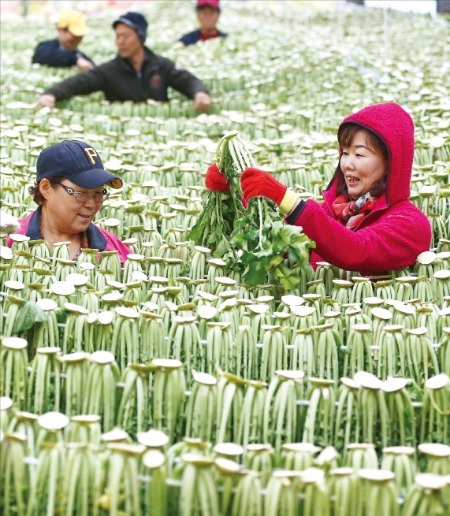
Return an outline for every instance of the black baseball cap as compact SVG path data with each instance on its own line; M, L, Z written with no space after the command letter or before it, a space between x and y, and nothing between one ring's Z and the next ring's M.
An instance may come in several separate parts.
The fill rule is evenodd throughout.
M43 178L58 177L66 178L78 186L89 189L96 188L106 184L114 188L121 188L123 183L120 178L105 170L102 162L96 150L90 145L82 141L76 140L65 140L44 149L40 154L37 160L37 173L36 182L39 183Z

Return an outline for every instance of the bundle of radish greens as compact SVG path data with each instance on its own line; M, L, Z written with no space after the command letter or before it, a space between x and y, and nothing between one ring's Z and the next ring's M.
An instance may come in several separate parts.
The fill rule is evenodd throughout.
M309 249L314 245L302 231L301 227L284 224L283 216L272 202L263 197L251 199L245 210L242 203L242 193L240 185L240 175L246 168L257 166L246 144L240 137L238 131L233 131L220 138L216 153L216 159L218 167L230 186L230 190L225 192L207 191L203 209L190 233L190 237L196 244L208 247L215 257L221 257L226 261L228 271L234 270L239 272L243 283L252 286L270 284L279 286L283 289L293 291L305 286L312 276L312 271L309 261Z

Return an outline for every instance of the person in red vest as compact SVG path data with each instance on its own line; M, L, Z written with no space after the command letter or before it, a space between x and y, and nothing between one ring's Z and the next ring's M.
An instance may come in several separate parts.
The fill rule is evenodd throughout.
M200 41L205 41L219 37L226 37L227 34L219 30L217 26L219 20L221 9L219 0L198 0L196 8L198 21L200 26L201 27L184 35L178 40L186 46L193 45Z
M414 125L411 116L399 105L391 102L368 106L345 118L339 127L337 135L339 146L339 162L329 185L323 192L324 202L320 203L312 199L303 200L292 190L264 171L253 168L244 169L241 178L243 199L247 203L254 197L263 196L273 201L285 216L285 223L302 227L304 232L316 245L309 258L314 269L319 261L325 261L347 271L356 271L365 276L380 276L389 271L411 266L420 253L429 249L431 244L431 228L428 218L409 200L414 148ZM214 163L208 169L205 182L207 188L217 191L225 191L230 187Z

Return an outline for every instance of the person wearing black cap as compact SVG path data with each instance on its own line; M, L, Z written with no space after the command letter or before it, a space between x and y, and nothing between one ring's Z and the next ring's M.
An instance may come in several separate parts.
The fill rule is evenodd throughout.
M147 33L148 22L140 12L127 12L113 22L118 50L116 58L97 67L87 72L68 78L48 89L39 97L37 104L41 106L54 107L56 102L81 94L87 94L97 91L103 91L107 101L127 101L142 102L148 99L159 101L169 101L168 88L173 88L194 101L195 110L206 112L211 108L211 100L207 88L203 82L188 71L177 68L174 62L162 56L156 54L144 45Z
M92 221L109 195L105 187L120 188L123 180L105 170L100 157L95 149L85 142L77 140L65 140L43 150L38 157L36 183L28 189L39 207L27 216L19 220L20 227L15 233L27 235L31 240L45 239L52 249L55 243L68 241L71 258L76 260L82 248L91 248L106 251L117 250L122 265L131 252L127 246L115 235L95 225ZM12 239L7 239L7 245L12 246Z
M184 35L178 40L186 46L193 45L200 41L205 41L219 37L225 37L228 35L217 28L221 9L220 4L220 0L198 0L196 5L197 17L200 26L201 27Z

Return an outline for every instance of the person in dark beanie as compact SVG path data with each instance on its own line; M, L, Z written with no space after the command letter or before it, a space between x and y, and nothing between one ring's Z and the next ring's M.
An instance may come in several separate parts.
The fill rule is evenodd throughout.
M217 28L221 10L220 4L220 0L198 0L196 5L197 17L200 26L201 27L184 35L178 40L186 46L193 45L200 41L205 41L219 37L225 37L228 35Z
M203 82L188 71L177 68L174 62L155 53L145 46L148 23L144 16L137 12L127 12L116 19L112 25L115 32L118 54L114 59L99 66L85 73L79 74L62 81L48 89L37 100L38 106L54 107L57 101L68 99L75 95L86 94L102 90L108 102L123 101L143 102L148 99L159 101L169 101L168 88L173 88L194 101L195 109L202 112L208 112L211 106L211 99L207 88Z
M82 72L88 71L94 67L93 61L85 54L77 48L88 31L85 21L85 16L80 11L66 11L59 16L56 25L58 31L58 35L57 39L48 40L40 42L35 49L32 60L33 64L40 64L52 67L70 67L76 65L78 69Z

